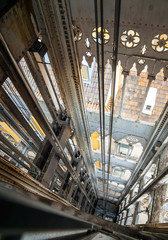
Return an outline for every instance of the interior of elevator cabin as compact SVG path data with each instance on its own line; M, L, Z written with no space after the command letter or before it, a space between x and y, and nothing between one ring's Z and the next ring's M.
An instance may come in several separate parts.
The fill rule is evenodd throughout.
M168 0L162 0L11 0L0 0L0 239L32 240L59 239L69 239L140 240L168 240Z

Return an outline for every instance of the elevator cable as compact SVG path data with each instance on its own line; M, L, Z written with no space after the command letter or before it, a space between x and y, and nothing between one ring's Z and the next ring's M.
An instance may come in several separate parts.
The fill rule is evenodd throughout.
M100 121L100 127L101 145L101 152L102 166L102 170L103 188L103 192L105 192L105 183L104 185L105 177L105 168L104 170L105 164L105 140L104 142L105 136L105 123L104 104L104 48L103 29L103 0L101 0L100 4L101 12L101 37L100 42L101 40L102 61L102 68L100 67L99 48L98 29L98 11L97 0L94 1L95 13L96 32L96 47L97 55L98 73L98 80L99 98L99 103ZM104 206L104 201L105 199L103 195L103 197L103 204ZM100 76L100 69L101 71L101 79Z
M107 187L106 196L108 195L109 187L109 178L110 166L111 148L112 132L113 128L113 124L114 106L115 91L116 73L117 60L118 48L118 44L119 32L120 14L120 10L121 0L115 0L115 6L114 23L114 34L113 47L112 64L112 86L111 91L112 101L112 105L110 115L109 132L109 140L108 157L108 170L107 183ZM106 216L107 210L107 202L106 200L105 214Z
M103 6L103 0L100 0L100 6L101 24L101 67L102 65L101 74L102 74L101 79L102 87L101 85L102 95L102 99L101 97L102 103L102 122L103 126L102 135L102 140L103 150L102 148L103 156L102 161L103 177L104 187L103 204L104 209L105 207L105 111L104 113L105 108L104 91L104 23Z

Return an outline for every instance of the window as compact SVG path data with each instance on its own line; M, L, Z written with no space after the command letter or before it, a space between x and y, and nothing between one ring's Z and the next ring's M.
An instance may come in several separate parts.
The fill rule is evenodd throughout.
M142 213L138 213L136 217L136 224L146 224L148 220L148 214L145 212L140 212Z
M139 189L139 183L138 183L133 187L132 197L133 199L136 195L137 196Z
M131 225L133 220L133 217L128 217L126 223L127 226Z
M131 205L129 208L128 215L128 217L132 217L134 213L135 209L135 205Z
M146 105L146 110L150 110L152 106L150 105Z
M156 164L152 164L152 165L149 169L144 176L143 180L144 180L143 188L147 186L152 180L156 169Z
M81 71L82 75L83 82L88 83L90 83L89 69L87 68L90 68L86 65L82 65Z
M130 146L126 144L120 143L119 146L119 153L125 155L131 155L132 150L132 146L131 148Z
M148 220L149 207L151 202L151 196L149 194L145 194L140 198L137 200L139 201L138 208L138 213L136 217L136 224L146 224Z
M85 58L85 56L83 56L83 59L81 69L81 73L83 82L89 84L91 83L91 79L94 66L95 62L95 59L93 59L93 61L91 65L91 67L89 67L88 63ZM89 52L87 52L88 58L89 56Z
M129 147L129 146L124 144L120 144L120 146L119 150L121 154L127 155Z
M129 203L130 199L130 195L128 194L125 199L126 199L126 205Z
M101 168L101 164L100 161L96 161L95 164L95 165L97 168Z
M122 175L123 171L124 170L120 167L115 167L113 170L113 174L114 176L118 176Z
M148 94L146 98L146 99L142 113L143 112L145 114L151 115L155 104L157 91L157 88L150 87Z
M96 132L94 132L91 136L92 147L93 151L94 149L95 151L100 149L100 141L98 140L99 136L100 135Z

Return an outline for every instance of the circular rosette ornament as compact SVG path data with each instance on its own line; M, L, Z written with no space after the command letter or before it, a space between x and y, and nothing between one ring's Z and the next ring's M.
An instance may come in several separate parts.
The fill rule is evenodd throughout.
M159 34L155 36L151 43L152 45L153 50L157 51L158 52L164 52L168 51L168 35L166 34Z
M102 42L102 31L100 26L96 32L96 28L93 29L92 33L92 37L95 42L97 42L97 31L98 33L98 43L101 44ZM107 44L108 43L110 39L110 35L108 30L107 29L103 29L103 38L104 44Z
M129 31L125 31L122 33L121 40L122 45L129 48L133 48L137 46L138 46L138 45L140 41L140 35L138 34L139 33L133 30L127 30Z
M76 26L72 26L74 33L74 41L80 41L82 38L82 32L80 28Z

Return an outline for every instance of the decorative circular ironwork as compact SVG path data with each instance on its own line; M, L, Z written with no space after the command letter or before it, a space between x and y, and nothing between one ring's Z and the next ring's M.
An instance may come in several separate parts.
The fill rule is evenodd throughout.
M107 29L103 29L103 38L104 44L107 44L108 43L110 39L110 35L108 30ZM98 43L101 44L102 42L102 37L101 34L102 36L101 28L100 26L98 29ZM92 32L92 37L95 42L97 42L97 38L96 29L95 27Z
M80 41L82 38L82 32L80 28L76 26L71 27L73 28L74 34L74 41Z
M133 48L137 46L138 46L138 45L140 41L140 37L139 33L133 30L127 30L129 31L125 31L122 33L121 40L122 45L129 48Z
M164 52L168 51L168 35L166 34L159 34L155 36L151 43L152 45L153 50L157 51L158 52Z

